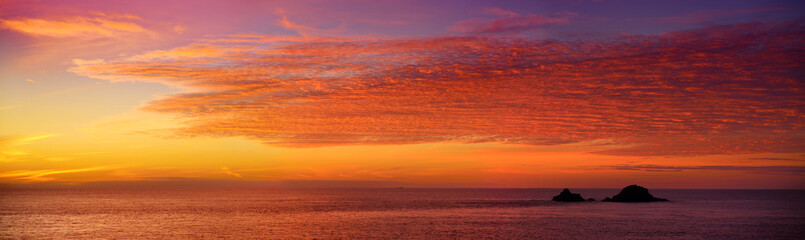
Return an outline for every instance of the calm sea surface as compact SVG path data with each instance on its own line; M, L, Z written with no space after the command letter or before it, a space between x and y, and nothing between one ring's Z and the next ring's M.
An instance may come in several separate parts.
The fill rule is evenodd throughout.
M276 189L184 190L0 190L0 239L73 239L77 238L108 239L197 239L201 238L316 239L560 239L805 239L805 191L789 190L651 190L651 194L673 201L650 203L616 203L606 202L556 203L548 200L561 189ZM617 194L620 189L571 189L587 198L599 199Z

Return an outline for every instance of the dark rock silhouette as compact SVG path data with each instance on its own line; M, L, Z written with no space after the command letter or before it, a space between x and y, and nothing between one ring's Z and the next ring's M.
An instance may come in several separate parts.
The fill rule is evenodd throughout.
M595 199L593 198L588 198L587 201L595 201Z
M608 197L601 201L616 202L645 202L664 201L668 201L667 199L657 198L651 195L646 188L636 185L629 185L621 190L621 192L611 198Z
M553 201L568 202L582 202L586 200L579 194L571 193L570 190L566 188L558 195L553 197Z

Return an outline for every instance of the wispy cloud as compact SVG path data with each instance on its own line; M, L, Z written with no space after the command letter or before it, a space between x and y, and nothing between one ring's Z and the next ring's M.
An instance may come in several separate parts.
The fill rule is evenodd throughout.
M314 27L307 26L290 21L288 16L286 14L285 10L281 9L276 9L275 12L280 18L280 19L277 23L282 27L288 30L294 31L300 35L306 37L312 35L324 33L331 33L343 30L345 26L341 23L337 28L329 29L322 29Z
M756 8L752 9L729 9L707 10L698 11L686 13L678 16L656 17L649 18L644 20L654 21L660 23L688 23L686 24L695 23L707 23L719 19L719 18L732 17L750 14L769 13L790 10L785 8Z
M633 147L597 153L621 155L689 155L803 151L803 97L798 71L805 61L799 52L805 49L803 23L795 22L734 25L652 36L635 36L603 41L563 41L491 36L443 36L405 39L285 38L274 41L271 36L254 36L206 41L168 51L158 51L122 59L86 62L78 61L72 71L78 74L111 81L128 80L158 82L194 90L151 102L145 109L160 112L182 114L188 118L187 127L175 131L180 135L245 136L275 145L299 147L362 144L403 144L433 142L497 142L527 144L561 144L605 139L615 144Z
M40 140L50 138L59 135L55 134L44 134L46 135L28 136L10 136L0 137L0 162L12 162L31 157L33 154L23 148L23 146L28 145Z
M51 18L43 18L25 17L0 19L0 29L6 29L37 37L70 38L81 38L85 39L102 38L122 38L129 37L134 34L154 35L155 33L144 28L132 20L140 19L130 15L118 16L113 16L102 14L92 17L74 16Z
M755 158L750 158L750 160L754 160L771 161L805 161L805 160L792 158L782 158L764 157L759 157Z
M12 171L0 172L0 178L10 178L19 180L40 182L41 181L47 181L55 179L47 176L53 175L85 172L103 170L109 169L108 167L102 166L97 166L99 167L94 167L74 169L66 169L56 170L52 169L40 170L18 170Z
M606 166L604 167L616 170L641 171L684 171L688 170L711 171L742 171L758 173L783 174L801 174L805 173L805 166L744 166L722 165L700 166L675 166L653 165L648 164L644 165L620 165Z
M222 167L221 170L221 172L225 173L225 174L239 178L244 178L241 175L233 171L227 167Z
M448 28L448 30L463 33L489 33L512 32L516 32L534 29L548 25L566 23L567 19L557 18L553 18L537 15L530 15L532 16L516 17L512 17L494 20L476 19L464 20Z
M461 21L449 27L448 30L456 32L476 34L479 33L494 33L517 32L532 30L554 25L564 24L568 23L570 18L575 16L575 13L565 12L559 14L555 17L550 17L541 15L531 14L523 16L514 12L497 8L487 8L483 12L491 15L500 16L495 19L477 18L469 19Z
M32 142L52 137L57 136L59 135L57 134L43 134L45 135L27 136L9 136L1 138L0 139L0 146L18 146L30 144Z
M519 14L512 11L502 9L500 8L494 7L492 8L486 8L482 11L486 14L490 15L494 15L504 17L514 17L519 16Z
M513 174L534 174L534 172L531 172L523 170L507 168L492 168L490 169L482 169L479 171L486 172L494 173Z

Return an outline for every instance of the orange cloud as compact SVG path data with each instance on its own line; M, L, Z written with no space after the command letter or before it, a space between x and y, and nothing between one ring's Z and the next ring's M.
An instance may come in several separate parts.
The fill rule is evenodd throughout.
M95 17L83 17L79 16L63 17L51 19L37 18L28 18L0 19L0 29L6 29L37 37L74 38L92 39L95 38L119 38L129 36L136 34L152 35L156 34L131 21L139 18L129 15L118 16L114 15L99 15Z
M744 166L722 165L692 166L668 166L647 164L633 165L624 165L603 166L606 168L610 168L615 170L634 171L651 171L660 172L671 171L675 172L692 170L693 171L743 171L752 173L769 174L799 175L805 173L805 166Z
M227 167L223 167L221 168L221 172L223 172L225 174L239 178L241 178L243 177L239 174L233 171Z
M803 151L803 100L801 74L805 44L798 40L805 36L801 23L759 23L729 26L651 36L635 36L598 41L563 41L473 36L448 36L400 39L326 39L283 38L281 42L264 41L258 36L250 36L242 41L232 38L208 41L171 51L155 52L117 60L80 62L71 71L81 75L113 81L124 79L160 82L194 90L150 102L146 110L179 114L187 118L187 127L175 130L178 135L244 136L276 145L298 147L363 144L404 144L433 142L551 144L597 141L632 147L597 152L618 155L689 155ZM176 54L189 49L208 49L199 54Z
M34 181L36 182L53 180L54 178L47 176L53 175L85 172L103 170L110 169L107 167L102 166L98 167L93 167L76 169L56 170L18 170L14 171L0 172L0 178L12 178L27 181Z

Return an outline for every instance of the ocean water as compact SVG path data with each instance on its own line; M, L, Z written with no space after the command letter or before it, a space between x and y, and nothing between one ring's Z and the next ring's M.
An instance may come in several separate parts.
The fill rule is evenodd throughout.
M805 239L805 190L685 190L655 189L650 192L657 197L668 198L671 202L637 203L587 202L563 203L548 201L562 189L214 189L108 190L0 190L0 238L7 239L356 239L669 239ZM586 198L600 199L617 194L620 189L570 189Z

